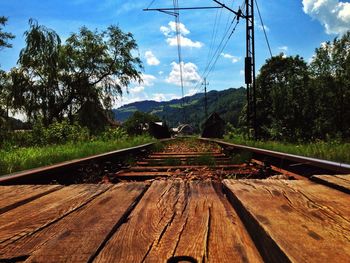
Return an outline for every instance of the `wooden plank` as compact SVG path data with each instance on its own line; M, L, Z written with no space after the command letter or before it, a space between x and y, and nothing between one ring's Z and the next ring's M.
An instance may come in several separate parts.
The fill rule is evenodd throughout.
M315 182L320 183L335 189L339 190L348 194L350 194L350 175L315 175L310 178L310 179Z
M111 187L108 185L72 185L44 196L1 215L0 218L0 254L4 247L23 237L30 235L59 220L68 214L81 207L94 198Z
M265 261L272 262L332 262L335 258L337 262L349 262L350 254L350 199L348 195L308 181L259 180L224 180L224 184L227 188L227 194L230 200L243 219L256 244L264 257Z
M15 186L0 186L0 214L4 213L19 206L34 200L52 192L58 190L62 188L62 186L54 185L17 185Z
M26 262L89 262L108 238L123 222L145 190L147 184L143 183L128 183L126 184L119 184L97 197L91 202L82 208L63 219L43 235L41 235L40 240L47 239L45 243L26 260Z
M238 217L225 198L215 190L210 182L187 182L175 180L176 181L155 181L131 214L127 220L107 243L95 260L95 262L167 262L170 258L185 256L198 262L232 262L233 258L235 262L261 262L260 256Z

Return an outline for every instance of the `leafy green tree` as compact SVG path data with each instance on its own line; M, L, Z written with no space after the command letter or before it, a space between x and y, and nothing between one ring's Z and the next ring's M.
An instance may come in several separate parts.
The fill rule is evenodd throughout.
M267 60L265 65L262 66L260 73L257 79L257 118L260 129L259 134L264 137L279 139L295 140L309 138L312 136L309 132L312 126L313 113L312 104L312 94L309 85L309 75L307 65L303 59L299 56L293 57L286 57L279 55Z
M62 56L66 58L64 66L64 72L63 79L64 85L70 92L67 102L82 110L80 112L87 118L91 115L91 119L87 122L99 121L90 114L84 114L84 110L87 113L96 108L101 112L105 110L111 110L115 99L122 94L122 87L128 86L131 81L141 81L141 75L142 64L140 59L132 55L133 50L137 50L137 45L131 33L123 33L120 28L111 25L108 29L101 32L88 30L86 27L81 28L78 34L72 34L67 40L62 51ZM106 111L106 116L110 113Z
M11 48L12 46L8 41L14 38L15 36L13 34L6 32L3 31L3 27L7 24L8 18L4 17L5 16L0 16L0 50L4 48Z
M2 134L5 130L8 117L9 103L8 95L9 87L9 81L8 74L2 70L0 70L0 139L2 140L3 136ZM10 33L3 31L3 28L6 24L8 20L5 16L0 16L0 50L4 49L5 48L11 48L12 46L9 42L9 40L13 39L14 37L15 36ZM1 145L1 140L0 143Z
M60 96L63 89L59 82L59 76L60 70L59 65L61 40L56 32L43 26L38 24L36 21L31 19L29 22L30 28L25 34L26 44L25 48L21 50L18 62L19 67L12 70L11 74L13 83L12 98L14 108L25 112L29 119L34 119L42 116L45 126L52 122L54 117L60 117L54 113L60 102Z
M339 135L343 137L350 137L350 31L339 39L335 39L331 42L323 43L320 47L316 49L315 55L310 66L310 70L312 78L312 87L314 88L315 98L316 108L315 130L318 137L324 138L327 136L332 136Z
M25 33L26 39L26 47L21 51L18 63L20 67L12 69L11 74L13 88L11 92L12 104L14 108L25 112L29 118L33 120L42 118L46 127L55 120L61 120L68 116L73 123L75 115L84 125L92 124L90 129L98 129L110 122L110 110L115 99L122 94L122 87L127 87L131 81L141 81L141 73L142 65L141 60L133 55L133 51L137 49L137 45L131 33L125 33L115 26L110 26L106 31L92 31L83 26L77 34L72 34L62 45L60 38L56 32L44 26L40 25L34 20L29 21L30 29ZM101 114L90 114L97 111L105 116L101 119Z

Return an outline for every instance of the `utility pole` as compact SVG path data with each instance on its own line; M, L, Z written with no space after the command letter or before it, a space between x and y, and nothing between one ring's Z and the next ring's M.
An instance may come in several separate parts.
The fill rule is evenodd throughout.
M207 85L209 85L209 84L206 80L206 78L204 78L204 82L201 84L204 85L204 89L205 93L204 91L205 97L205 114L206 120L208 119L208 115L207 100Z
M217 0L212 0L220 6L213 7L203 7L181 8L175 7L171 8L144 9L144 11L158 11L172 15L176 15L176 11L181 10L206 9L219 8L223 8L235 14L238 19L242 18L246 20L246 46L245 69L245 82L247 90L247 125L250 134L250 129L252 128L254 132L254 137L256 140L258 136L257 132L257 128L258 130L256 119L256 86L255 77L256 73L255 64L255 41L254 18L254 0L245 0L245 15L241 9L237 11L234 10Z
M237 16L237 19L242 18L246 19L246 46L245 69L245 81L247 92L247 125L250 134L250 129L253 128L254 132L254 137L256 140L257 136L256 109L256 94L255 71L255 42L254 19L254 0L245 0L245 14L243 14L241 10L235 11L228 7L224 4L216 0L212 0L224 8L233 13Z
M256 109L256 93L255 70L255 42L254 19L254 0L245 0L245 4L246 10L245 14L246 22L246 47L245 70L245 82L247 89L247 120L248 128L252 127L254 131L254 137L256 140L257 136Z

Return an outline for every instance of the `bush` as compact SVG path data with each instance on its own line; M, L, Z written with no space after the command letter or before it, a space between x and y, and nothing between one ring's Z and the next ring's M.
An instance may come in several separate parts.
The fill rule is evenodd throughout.
M116 140L123 140L127 138L128 136L125 130L120 127L116 127L118 128L110 128L101 134L100 137L103 141Z

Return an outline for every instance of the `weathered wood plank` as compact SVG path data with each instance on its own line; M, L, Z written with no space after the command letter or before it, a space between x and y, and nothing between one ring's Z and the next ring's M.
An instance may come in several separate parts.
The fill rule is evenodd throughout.
M147 184L143 183L128 183L126 184L120 184L116 186L97 197L92 201L81 209L71 214L51 227L50 231L46 231L44 235L41 235L39 240L47 239L45 244L44 244L28 258L27 262L87 262L92 259L95 254L105 241L121 224L133 207L136 202L141 196L145 189Z
M346 193L350 194L350 175L315 175L310 178L310 179L318 183L320 183L330 187L341 191Z
M112 186L104 185L72 185L59 190L44 196L1 215L0 216L0 255L3 248L19 239L32 234L57 221L73 211L84 205L98 195L110 188Z
M155 181L131 214L128 219L108 242L96 259L96 262L164 262L173 257L186 256L201 262L232 262L233 258L237 262L261 262L260 256L233 209L225 199L217 193L210 182L187 182L174 180L176 181Z
M54 185L17 185L15 186L0 186L0 214L4 213L19 206L34 200L52 192L58 190L62 188L62 186Z
M335 260L339 262L349 262L350 254L350 199L348 195L308 181L247 180L243 181L224 180L224 184L227 188L227 193L230 200L243 219L255 242L262 253L267 262L331 262Z

